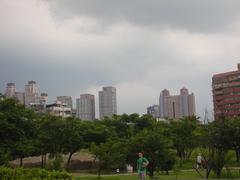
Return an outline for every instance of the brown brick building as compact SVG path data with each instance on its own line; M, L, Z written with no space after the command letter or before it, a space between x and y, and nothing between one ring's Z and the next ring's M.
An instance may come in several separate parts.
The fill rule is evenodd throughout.
M215 120L217 119L229 117L233 117L240 116L240 64L238 64L238 70L234 71L223 73L213 75L212 82L213 101L214 107L214 112Z

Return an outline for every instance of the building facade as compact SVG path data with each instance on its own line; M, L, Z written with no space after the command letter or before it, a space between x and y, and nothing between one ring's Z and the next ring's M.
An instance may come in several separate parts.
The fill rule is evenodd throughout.
M88 94L82 94L79 96L81 97L76 100L76 111L77 109L76 115L77 117L83 120L94 120L95 118L95 99L94 95Z
M151 115L155 118L159 118L160 116L160 109L159 105L152 105L154 106L149 106L147 109L147 114Z
M56 101L55 103L46 105L46 112L52 115L62 117L70 117L72 115L71 108L67 107L67 104L65 104L60 101Z
M28 108L31 104L34 104L38 102L38 89L37 85L35 81L29 81L27 85L25 85L25 104Z
M5 92L5 97L8 98L14 98L15 96L16 91L16 87L14 83L7 83L6 89Z
M189 94L188 89L184 88L183 87L180 91L180 95L176 95L172 96L169 91L165 89L160 93L159 102L160 114L160 118L176 119L188 116L192 116L196 115L195 104L195 97L193 93L191 94Z
M63 103L67 105L67 107L71 108L72 109L73 109L73 105L72 98L71 96L58 96L57 99L57 101L61 101Z
M101 119L105 117L112 117L112 115L117 114L117 103L116 92L116 88L114 87L103 87L102 91L99 91L99 118Z
M240 64L238 64L238 68L236 71L232 71L213 75L212 80L212 91L213 95L214 113L215 120L223 118L228 118L235 117L240 115Z

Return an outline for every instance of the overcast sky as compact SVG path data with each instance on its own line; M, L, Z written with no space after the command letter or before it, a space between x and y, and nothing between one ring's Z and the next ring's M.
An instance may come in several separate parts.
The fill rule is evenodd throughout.
M179 94L179 89L183 87L188 88L190 92L194 92L196 98L197 114L203 116L205 108L212 112L211 78L213 74L221 72L235 70L238 62L240 62L240 0L234 0L107 0L0 0L0 91L4 93L7 82L15 82L19 91L23 91L28 80L36 80L41 92L48 92L51 103L58 95L71 95L74 99L83 93L94 93L98 103L98 92L102 86L115 86L117 90L118 113L138 113L142 114L146 112L146 107L158 103L160 91L166 88L170 90L171 94Z

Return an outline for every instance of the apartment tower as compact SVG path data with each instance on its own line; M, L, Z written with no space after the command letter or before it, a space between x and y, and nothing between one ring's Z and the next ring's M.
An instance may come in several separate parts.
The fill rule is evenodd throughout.
M95 99L94 95L88 94L82 94L79 96L81 97L76 100L76 116L81 119L86 120L94 120L95 118Z
M112 117L112 115L117 114L117 105L116 92L116 88L114 87L103 87L102 91L99 91L99 118L101 119L105 117Z
M234 71L226 72L218 74L213 75L212 80L212 91L213 95L214 113L215 120L225 118L230 118L235 117L240 115L240 64L238 64L238 69Z
M160 114L160 118L176 119L188 116L191 116L196 115L195 104L195 97L193 93L191 94L189 94L188 89L184 88L183 87L180 91L180 95L170 95L170 93L168 90L164 89L160 94L159 100Z

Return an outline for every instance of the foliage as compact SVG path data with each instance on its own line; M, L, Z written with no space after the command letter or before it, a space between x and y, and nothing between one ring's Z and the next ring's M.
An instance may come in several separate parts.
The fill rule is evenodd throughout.
M125 142L121 141L117 139L109 139L108 141L99 145L92 144L91 148L91 152L95 155L99 162L98 174L100 179L100 174L102 169L105 168L109 168L113 169L122 168L125 166L126 162L126 155L127 151L126 147Z
M72 179L72 176L68 173L64 171L48 171L44 169L33 169L19 168L15 168L15 169L2 166L0 168L0 179L4 180L13 179L23 180L28 179L54 179L63 180Z

